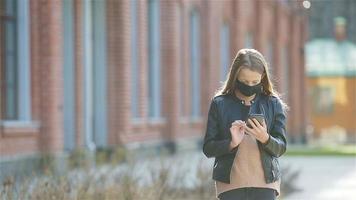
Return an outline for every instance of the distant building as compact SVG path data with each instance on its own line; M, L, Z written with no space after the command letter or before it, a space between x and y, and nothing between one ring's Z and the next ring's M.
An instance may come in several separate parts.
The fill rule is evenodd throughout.
M346 32L348 36L348 40L356 44L356 21L355 23L356 17L356 0L311 0L311 6L308 12L309 14L309 33L308 38L312 40L320 38L333 38L333 32L329 30L333 30L334 26L332 22L335 17L341 16L348 21L348 25L346 28Z
M303 49L306 38L306 17L298 2L278 1L252 1L156 0L41 0L0 0L0 62L1 76L0 171L13 168L15 162L38 156L42 151L64 155L73 150L87 148L91 150L121 145L133 148L164 145L173 151L188 142L196 146L205 133L207 112L211 98L225 76L237 51L244 47L251 47L259 50L267 57L277 89L284 94L284 98L291 108L288 119L288 134L291 141L299 141L304 135L306 126L305 89L304 60Z
M345 30L346 22L344 18L339 17L335 19L335 38L327 38L313 39L306 44L306 65L308 80L308 86L310 89L310 98L312 106L311 113L311 122L314 128L317 137L321 134L336 134L331 132L336 130L342 134L346 134L351 141L355 141L356 135L356 45L347 39Z

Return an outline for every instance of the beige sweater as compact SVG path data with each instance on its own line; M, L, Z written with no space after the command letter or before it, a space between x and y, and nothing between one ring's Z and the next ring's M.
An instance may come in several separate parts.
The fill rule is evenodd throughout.
M255 138L247 134L245 134L244 138L239 145L238 150L234 159L233 167L232 167L230 175L230 184L224 183L219 181L215 181L216 196L217 198L220 193L237 188L250 187L271 188L277 190L277 196L281 195L280 194L280 179L272 183L267 184L265 181L264 174L260 157L260 154L257 143Z

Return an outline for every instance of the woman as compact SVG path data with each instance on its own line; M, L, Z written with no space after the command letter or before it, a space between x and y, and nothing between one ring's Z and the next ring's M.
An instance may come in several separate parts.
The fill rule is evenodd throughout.
M261 53L253 49L241 49L237 54L230 68L227 80L211 101L208 117L206 132L204 139L203 152L208 158L215 157L213 172L213 178L215 181L216 197L221 200L243 200L247 199L252 200L273 200L280 195L281 174L278 159L286 150L286 137L285 128L286 116L285 112L287 107L273 88L269 75L267 63ZM255 119L249 118L249 114L263 114L262 124Z

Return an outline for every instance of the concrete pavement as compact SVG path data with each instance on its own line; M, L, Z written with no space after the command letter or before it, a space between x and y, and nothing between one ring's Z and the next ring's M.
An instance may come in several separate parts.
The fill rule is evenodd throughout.
M348 200L356 200L356 157L344 157L322 156L301 157L293 156L288 157L286 156L281 158L281 166L289 165L293 171L296 170L300 170L300 174L296 181L296 186L302 190L292 194L282 200L333 200L337 199Z

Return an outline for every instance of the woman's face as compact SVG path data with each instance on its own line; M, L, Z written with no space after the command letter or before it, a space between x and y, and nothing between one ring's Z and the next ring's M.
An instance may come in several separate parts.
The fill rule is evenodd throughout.
M241 70L239 72L237 77L239 81L243 82L244 83L247 85L252 86L256 85L260 83L262 78L262 74L258 73L260 72L253 71L247 68L242 66Z

